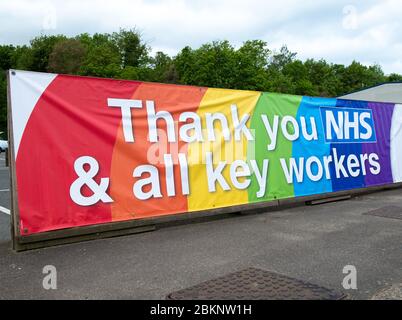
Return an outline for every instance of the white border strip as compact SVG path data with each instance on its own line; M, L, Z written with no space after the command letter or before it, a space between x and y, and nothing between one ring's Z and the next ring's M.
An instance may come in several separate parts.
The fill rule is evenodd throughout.
M15 158L17 158L18 151L22 136L31 114L35 106L42 94L54 79L56 78L57 74L51 74L14 70L10 70L9 78L10 80L10 87L12 114L12 122L14 137L14 146Z
M391 164L393 179L394 183L402 182L402 104L395 104L394 111L392 117L391 131L390 144L390 148Z

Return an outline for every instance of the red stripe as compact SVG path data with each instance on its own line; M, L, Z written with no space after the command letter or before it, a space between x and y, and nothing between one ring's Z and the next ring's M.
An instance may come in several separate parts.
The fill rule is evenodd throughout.
M18 195L22 235L59 229L108 222L112 221L110 205L101 203L88 207L77 206L70 198L69 191L72 182L78 178L73 167L75 160L79 157L85 155L96 158L101 166L95 181L103 177L110 177L110 171L113 148L121 118L121 114L119 108L108 108L107 103L107 98L131 98L141 82L115 80L69 76L57 76L42 95L30 117L21 142L16 163ZM84 186L83 193L88 192Z

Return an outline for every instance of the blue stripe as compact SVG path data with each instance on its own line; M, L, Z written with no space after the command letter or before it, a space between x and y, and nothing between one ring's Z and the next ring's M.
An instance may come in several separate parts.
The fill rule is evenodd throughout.
M365 186L364 177L361 173L358 177L350 177L352 176L345 177L341 174L341 178L337 178L336 175L334 162L331 163L331 168L332 186L333 192L352 189L355 188L360 188ZM343 162L346 171L349 175L349 171L347 169L347 156L351 154L355 154L358 158L362 152L362 143L335 143L331 145L331 153L334 158L334 154L333 150L335 149L339 159L343 155L345 155L345 159ZM361 108L368 109L368 103L363 101L358 101L344 100L338 99L336 105L337 107L350 108Z
M303 97L297 113L297 119L300 124L300 117L305 117L307 125L307 132L311 134L310 118L313 117L316 124L318 135L318 140L307 141L302 134L301 134L299 139L294 142L292 148L292 156L298 161L298 157L304 157L305 163L309 157L314 156L318 157L322 163L322 157L330 155L330 144L325 143L324 130L321 119L320 107L324 106L331 107L336 107L337 99ZM332 191L332 185L331 180L327 180L325 176L325 168L322 179L316 182L310 180L305 171L303 182L298 183L295 176L294 179L294 188L295 196L301 196L324 193ZM312 169L313 173L317 173L317 167L313 164Z

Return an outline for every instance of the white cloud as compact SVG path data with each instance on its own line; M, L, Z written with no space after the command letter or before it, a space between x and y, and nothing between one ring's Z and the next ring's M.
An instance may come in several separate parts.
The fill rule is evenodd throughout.
M155 0L142 1L138 0L72 0L68 1L48 0L15 0L0 2L0 43L22 44L40 33L51 34L61 33L71 35L87 32L114 32L120 27L127 28L138 27L143 33L144 38L155 50L161 50L173 55L185 45L198 46L203 43L220 39L227 39L237 46L247 39L262 39L268 42L270 47L277 48L286 43L290 49L298 52L300 58L323 58L335 63L349 63L354 59L368 64L377 63L381 64L387 73L394 72L402 73L400 55L402 43L402 27L400 21L402 14L402 5L400 0L370 0L366 1L340 0L319 1L315 0L298 1L294 0L270 1L196 0L192 1L176 0L159 1Z

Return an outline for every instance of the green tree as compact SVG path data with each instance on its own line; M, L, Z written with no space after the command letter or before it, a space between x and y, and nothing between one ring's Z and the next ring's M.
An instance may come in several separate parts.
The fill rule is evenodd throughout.
M3 133L1 137L2 139L6 138L7 126L7 86L6 75L5 71L1 70L0 75L0 129Z
M52 36L46 36L44 35L34 38L31 42L30 50L25 54L29 54L32 56L28 59L31 65L27 65L27 69L34 71L46 72L48 68L48 63L49 57L54 47L57 43L61 41L66 40L66 37L62 35Z
M32 70L33 62L33 58L32 51L31 47L24 45L25 46L20 46L16 47L14 51L11 59L12 63L12 68L23 70Z
M162 52L156 52L155 56L150 59L151 62L152 74L150 81L161 82L172 83L176 83L177 79L177 74L176 74L172 58L166 54Z
M78 74L83 63L86 55L86 49L84 45L78 40L74 39L66 39L56 43L49 57L48 68L47 66L48 71L56 73L73 74Z
M297 53L291 52L286 45L282 46L279 52L274 52L270 59L270 69L281 71L285 66L293 61L294 61L295 57L296 57Z
M290 82L288 85L288 89L284 88L279 89L281 92L302 95L314 95L313 89L313 85L308 78L308 70L305 64L300 60L294 60L286 64L281 67L283 76ZM282 77L278 77L279 79Z
M282 46L279 52L273 52L269 59L269 64L266 71L267 75L267 79L268 83L266 91L277 92L282 93L295 94L296 90L296 87L293 81L292 76L283 72L286 66L294 61L296 56L296 53L291 52L286 46Z
M2 133L0 138L5 139L7 135L7 82L6 71L14 67L15 52L16 48L10 45L2 45L0 48L0 130Z
M174 62L176 73L177 71L178 79L179 83L184 84L191 84L194 82L193 81L194 61L195 60L193 51L189 46L185 46L174 58Z
M387 81L390 82L402 82L402 75L394 73L392 73L388 76Z
M251 41L247 41L235 52L236 67L234 76L235 76L233 84L234 88L241 88L249 90L263 90L267 88L268 82L266 71L269 63L270 51L267 47L267 43L260 40L253 40Z
M333 97L337 96L339 85L340 87L340 80L337 78L334 67L323 59L317 60L309 59L304 62L308 73L307 77L312 84L315 88L315 92L312 94L325 97Z
M149 52L150 48L142 41L141 34L135 29L128 30L120 29L120 32L114 32L110 37L111 42L118 48L120 54L121 64L123 68L128 66L137 67L146 66L150 62L149 56Z
M102 77L119 77L121 70L121 59L119 50L115 43L111 42L109 34L94 34L92 38L84 34L83 38L78 37L86 47L86 51L87 53L79 72L83 75L97 76Z
M358 90L384 82L385 82L386 78L380 66L378 65L367 67L358 62L354 61L347 67L346 67L341 77L346 89L350 92Z
M196 85L223 88L233 88L235 84L236 62L236 56L234 48L230 45L228 41L213 41L215 42L205 44L196 50L186 47L176 56L175 61L176 69L179 77L179 81L184 84Z
M3 45L5 46L0 46L0 70L7 70L13 67L13 56L15 51L15 47L11 45Z

